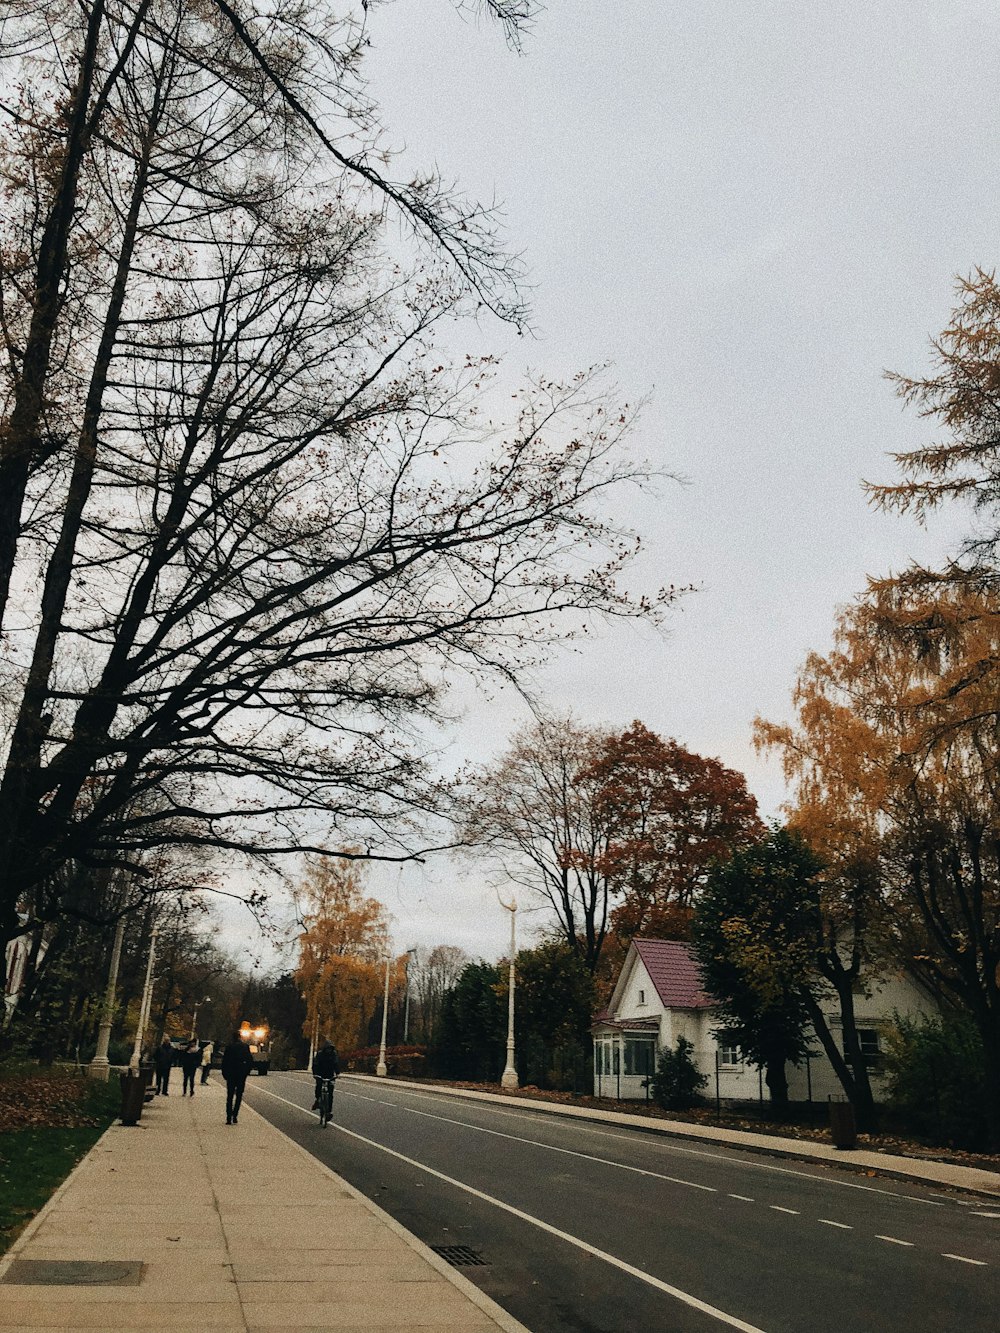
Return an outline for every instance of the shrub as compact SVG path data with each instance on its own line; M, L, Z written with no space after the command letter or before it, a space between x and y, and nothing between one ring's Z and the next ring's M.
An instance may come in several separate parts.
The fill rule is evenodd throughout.
M887 1103L906 1129L936 1144L972 1150L988 1147L989 1135L984 1078L985 1054L977 1029L966 1016L952 1016L914 1020L897 1018L897 1030L890 1038L886 1066L888 1076Z
M674 1110L689 1109L700 1101L699 1093L708 1084L708 1077L700 1072L694 1062L692 1054L694 1048L689 1040L682 1036L678 1038L676 1049L664 1048L659 1057L655 1074L651 1077L650 1086L654 1100L665 1109Z

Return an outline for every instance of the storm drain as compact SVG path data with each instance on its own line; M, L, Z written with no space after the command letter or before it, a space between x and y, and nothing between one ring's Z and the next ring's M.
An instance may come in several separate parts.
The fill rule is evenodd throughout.
M142 1282L145 1266L142 1261L108 1260L91 1261L16 1259L1 1280L5 1283L22 1285L137 1286Z
M456 1267L471 1266L486 1266L488 1261L484 1259L481 1253L468 1246L462 1245L430 1246L430 1248L452 1266Z

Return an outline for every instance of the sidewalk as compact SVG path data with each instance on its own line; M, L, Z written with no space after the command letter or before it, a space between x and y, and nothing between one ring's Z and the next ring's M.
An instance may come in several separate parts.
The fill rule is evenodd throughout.
M895 1178L955 1188L1000 1198L1000 1173L928 1159L901 1156L864 1149L844 1150L811 1140L738 1130L677 1120L554 1103L540 1099L477 1091L394 1077L388 1080L391 1085L473 1100L512 1104L530 1111L636 1129L649 1133L702 1141L807 1161L816 1161L866 1173L877 1173ZM371 1075L351 1074L347 1076L378 1084L383 1081Z
M148 1104L138 1127L111 1127L0 1262L0 1330L195 1329L264 1333L268 1330L336 1330L340 1333L412 1330L455 1330L459 1333L528 1333L521 1325L384 1213L244 1104L238 1126L225 1126L223 1089L211 1082L186 1099L177 1092Z

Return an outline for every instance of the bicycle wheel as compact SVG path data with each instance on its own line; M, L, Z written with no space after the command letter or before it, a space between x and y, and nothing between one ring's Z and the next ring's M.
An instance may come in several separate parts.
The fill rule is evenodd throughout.
M332 1107L332 1088L329 1083L324 1083L320 1100L320 1124L322 1128L328 1124L331 1117Z

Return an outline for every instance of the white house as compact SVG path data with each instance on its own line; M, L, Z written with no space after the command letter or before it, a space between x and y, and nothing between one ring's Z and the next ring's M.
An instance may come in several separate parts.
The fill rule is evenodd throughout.
M742 1062L738 1048L721 1033L713 1035L720 1024L711 997L704 992L699 967L689 945L675 941L639 939L632 942L607 1007L594 1018L594 1091L596 1096L645 1100L649 1094L644 1082L653 1071L659 1051L675 1047L681 1035L693 1043L693 1060L710 1081L704 1094L731 1100L753 1100L767 1095L759 1070ZM894 1015L912 1017L937 1013L935 1002L909 976L885 973L854 995L856 1019L864 1052L869 1058L873 1089L878 1097L880 1057L884 1050L885 1032L894 1025ZM817 1039L814 1052L800 1067L788 1066L789 1097L794 1101L819 1100L842 1093L842 1087ZM836 1001L833 996L821 1007L835 1037L842 1026Z

